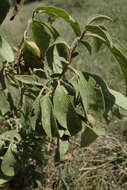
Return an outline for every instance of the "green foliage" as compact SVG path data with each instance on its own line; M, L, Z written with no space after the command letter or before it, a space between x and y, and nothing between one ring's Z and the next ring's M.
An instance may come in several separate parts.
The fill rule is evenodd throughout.
M103 42L116 58L121 67L127 84L126 73L127 73L126 60L126 49L118 46L112 39L107 29L104 25L98 24L102 19L107 20L111 20L108 16L96 15L89 19L83 31L81 31L79 23L66 12L62 9L51 7L38 7L33 13L32 21L28 25L27 29L24 34L24 38L18 53L18 59L14 58L11 48L5 40L1 36L0 59L2 64L0 85L1 87L0 114L6 120L9 116L8 131L0 135L0 155L1 167L0 171L1 177L0 185L4 184L6 179L11 181L20 175L28 177L28 183L24 184L25 186L29 185L32 178L31 188L41 187L41 174L37 169L44 166L47 146L47 141L56 147L55 163L58 164L66 152L68 151L71 137L80 132L81 138L81 146L85 147L94 142L96 138L105 134L104 129L98 126L98 121L104 118L108 121L111 113L119 117L127 116L127 100L125 96L120 93L108 88L105 82L98 76L90 73L77 70L72 67L74 57L80 55L76 48L82 43L91 55L92 47L87 37L92 38L95 42L96 50L99 51ZM58 18L61 18L70 25L76 37L71 44L67 44L66 40L62 39L54 24ZM46 23L38 20L38 14L49 15ZM33 31L31 36L30 28Z

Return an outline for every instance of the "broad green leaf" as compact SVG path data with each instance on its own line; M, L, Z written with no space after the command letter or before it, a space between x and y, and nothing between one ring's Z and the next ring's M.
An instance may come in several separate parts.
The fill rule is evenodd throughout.
M43 23L45 22L41 23L46 26L48 28L54 39L55 40L60 36L59 32L55 29L57 28L54 28L50 23L50 25L47 23Z
M48 52L47 57L48 62L49 66L53 71L53 73L61 73L63 69L62 70L63 66L61 62L61 58L58 53L58 51L55 45L54 47L50 49L50 52Z
M53 72L56 73L60 73L61 74L63 69L62 60L60 56L59 55L58 51L56 47L54 47L53 52L53 60L54 58L53 67Z
M105 104L103 95L101 87L98 87L94 78L89 75L88 75L84 73L79 72L79 85L80 93L83 104L84 109L86 113L90 114L96 118L97 119L101 118L104 113L105 109Z
M101 42L107 45L106 40L104 38L97 34L93 33L91 33L87 34L88 37L92 37L94 39L100 39L98 40L103 41Z
M13 62L14 60L14 55L12 50L10 46L6 40L1 36L0 37L0 59L3 61Z
M10 144L9 147L4 156L1 164L1 169L4 175L8 176L12 177L10 176L15 176L17 173L19 169L18 161L17 160L14 153L13 154L12 148L12 146L14 150L14 148L12 144Z
M76 35L79 36L81 35L81 30L79 25L77 21L70 16L65 10L59 8L47 6L48 7L44 6L42 7L38 7L36 10L35 8L35 12L41 11L41 13L47 13L50 17L51 15L59 18L59 17L63 19L68 23L69 23Z
M50 99L49 95L45 95L45 96L41 98L40 102L41 110L41 118L42 126L44 130L48 137L49 136L51 138L55 135L57 134L57 128L56 123L53 112L53 108L52 103Z
M89 32L94 35L97 35L101 38L99 39L104 39L104 42L105 40L107 44L111 47L113 47L113 44L112 39L105 27L101 25L86 25L86 31Z
M104 15L96 14L97 15L92 15L92 16L88 18L87 24L90 24L97 21L106 20L111 21L113 20L109 17Z
M30 117L30 123L33 130L37 129L36 128L37 121L39 120L40 114L40 98L38 95L37 97L33 103Z
M61 38L57 38L57 39L49 48L46 55L48 63L49 66L51 70L55 73L61 73L63 69L62 70L63 66L64 62L66 62L67 59L69 54L69 48L70 48L68 44L62 39Z
M65 132L65 130L64 129L60 129L58 130L60 138L63 137L63 136Z
M89 91L88 93L88 86L87 82L82 73L80 73L80 80L78 82L78 86L82 100L84 110L87 115L88 107L88 97L89 99L88 95Z
M26 93L24 100L23 109L23 111L21 119L21 123L24 128L25 128L31 125L30 118L31 115L30 115L32 111L33 107L33 103L36 97L33 97L33 96L32 92L28 92L28 96ZM33 126L35 122L35 120L32 126L33 128Z
M127 49L126 49L119 44L118 43L114 43L112 48L110 48L111 51L118 62L120 66L124 76L126 85L126 96L127 94Z
M76 112L72 103L70 97L67 93L66 89L62 86L58 85L55 91L54 98L53 97L54 109L54 113L57 119L61 126L65 128L69 131L71 135L75 135L77 132L81 130L82 126L82 122L80 118Z
M82 39L81 43L85 46L91 56L92 53L92 48L90 44L86 41L83 41Z
M97 85L101 87L102 92L104 99L105 104L104 102L105 108L104 115L107 119L109 114L113 109L115 106L119 112L120 115L123 116L127 116L127 98L119 92L113 90L109 88L108 87L104 80L100 77L97 75L83 72L85 73L82 74L86 76L87 79L90 76L95 80Z
M81 146L84 147L88 146L96 140L98 136L105 135L105 130L103 128L99 129L101 128L97 129L99 128L94 128L86 127L86 128L82 134L81 137Z
M0 114L4 115L5 114L10 111L10 106L3 92L1 90L0 92Z
M6 16L10 8L10 5L9 0L3 0L5 1L1 0L0 1L0 23L1 25Z
M115 102L115 107L116 105L119 111L119 114L122 116L127 116L127 97L126 97L122 94L119 92L115 91L111 89L109 89L109 92L114 96Z
M69 146L69 144L70 144L68 140L64 140L60 139L59 142L59 146L60 158L62 158L68 150Z
M17 79L19 81L29 85L33 85L42 86L42 84L38 82L36 77L32 75L15 75L15 79Z
M32 24L32 31L33 37L37 45L40 49L42 56L44 56L49 46L51 38L51 36L47 27L43 24L37 21L33 21Z
M9 75L5 77L5 80L6 86L11 97L13 102L14 106L18 107L20 105L21 97L21 92L19 86L16 82L14 76L9 76Z
M91 77L95 80L97 85L101 87L102 92L104 99L105 110L104 113L105 118L109 117L108 116L108 114L112 109L115 104L115 98L111 93L109 90L108 86L107 85L103 79L99 76L94 74L89 73L85 73L83 74L87 76L86 77L92 76Z

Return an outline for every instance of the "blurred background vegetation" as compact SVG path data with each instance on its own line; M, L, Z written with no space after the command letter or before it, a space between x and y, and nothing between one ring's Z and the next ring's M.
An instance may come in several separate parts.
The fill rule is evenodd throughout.
M106 137L100 138L88 148L82 149L79 148L78 143L75 143L75 139L72 139L72 144L70 151L62 162L58 169L53 166L53 160L49 158L49 163L44 170L47 174L47 180L44 184L44 189L51 190L51 189L58 190L127 190L127 152L126 143L123 139L121 131L123 127L127 128L127 119L120 121L116 118L112 118L112 122L108 125L103 121L98 124L106 128L107 133ZM126 48L127 38L127 0L44 0L40 1L32 0L25 0L25 5L12 23L9 19L12 14L12 9L9 14L9 15L4 22L0 30L0 31L6 38L12 46L17 46L21 40L25 28L28 20L31 18L32 12L37 6L43 6L45 5L61 7L68 11L72 16L77 19L83 29L87 20L91 15L98 14L104 14L109 16L114 20L110 23L106 23L106 25L109 29L111 36L121 42ZM78 57L74 59L74 65L82 70L98 74L107 82L108 86L125 94L125 86L123 77L119 66L114 58L107 49L107 48L103 46L101 51L97 53L93 50L91 57L86 51L80 47L81 52ZM70 28L60 19L55 25L67 41L71 43L74 37Z

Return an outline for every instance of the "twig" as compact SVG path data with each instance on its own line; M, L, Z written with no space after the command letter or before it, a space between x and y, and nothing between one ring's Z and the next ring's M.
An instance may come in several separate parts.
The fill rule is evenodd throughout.
M98 166L85 168L81 168L80 171L88 171L95 170L101 168L105 168L109 166L110 166L112 161L108 161L108 162L102 164Z

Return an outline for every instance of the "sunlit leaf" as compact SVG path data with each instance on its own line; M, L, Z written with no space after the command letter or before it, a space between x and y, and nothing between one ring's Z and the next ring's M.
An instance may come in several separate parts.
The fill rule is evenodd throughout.
M60 158L62 158L68 150L69 146L69 141L68 140L64 140L60 139L59 142L59 146Z
M42 97L40 101L41 111L41 118L42 126L44 130L48 137L49 136L51 138L55 135L57 134L57 128L56 123L53 112L53 108L52 103L49 96L47 94L46 96Z
M33 101L32 108L30 118L30 123L33 130L37 129L36 128L37 121L39 120L40 112L40 98L38 95L37 97L34 102Z
M84 108L85 112L89 114L94 115L92 116L98 119L102 117L104 113L105 109L105 104L103 95L101 87L97 86L96 81L95 82L94 78L87 74L82 72L83 73L79 72L79 83L80 93Z
M32 31L33 37L37 45L40 49L42 56L44 56L46 51L47 51L48 48L50 43L51 37L51 36L46 26L43 24L37 21L33 21L32 24Z
M57 119L61 126L65 128L69 131L71 135L75 135L78 131L80 131L82 126L82 122L80 118L76 112L68 94L63 86L58 85L55 91L54 98L53 97L54 107L54 113Z
M0 113L3 115L8 112L10 111L10 106L3 92L4 91L0 91Z
M39 82L38 81L36 77L32 75L15 75L15 79L17 79L19 81L29 85L34 85L41 86L43 85Z
M110 35L104 26L100 25L86 25L86 31L91 33L91 34L99 36L100 39L104 39L102 40L107 42L106 43L110 45L111 48L113 45L112 39Z
M21 92L19 86L16 82L14 76L9 75L5 77L5 80L6 86L11 97L13 102L14 106L18 107L20 103L21 99Z
M97 15L92 15L92 16L88 18L87 24L90 24L97 21L106 20L111 21L113 20L109 17L105 15L95 14Z
M114 43L112 48L110 49L114 56L118 62L120 66L124 76L126 85L126 96L127 94L127 49L120 45L121 44L115 43Z
M69 54L69 48L70 48L68 44L62 39L61 38L57 38L57 39L49 48L46 55L48 63L48 64L51 70L55 73L60 73L62 72L64 61L65 63Z
M4 175L8 176L12 176L16 175L19 169L19 165L17 160L15 156L15 152L14 154L12 150L12 145L11 143L8 149L3 158L1 166L1 169Z
M48 14L50 17L51 15L59 18L59 17L64 19L67 23L69 23L76 35L79 36L81 35L81 32L80 27L77 21L70 16L65 10L59 8L53 7L47 6L49 7L43 6L44 7L39 7L34 11L38 13L38 11L43 11L42 14L43 12Z
M120 115L121 116L125 116L123 117L127 116L127 97L126 97L122 94L121 93L111 89L109 89L110 92L113 96L115 100L115 103L114 103Z

